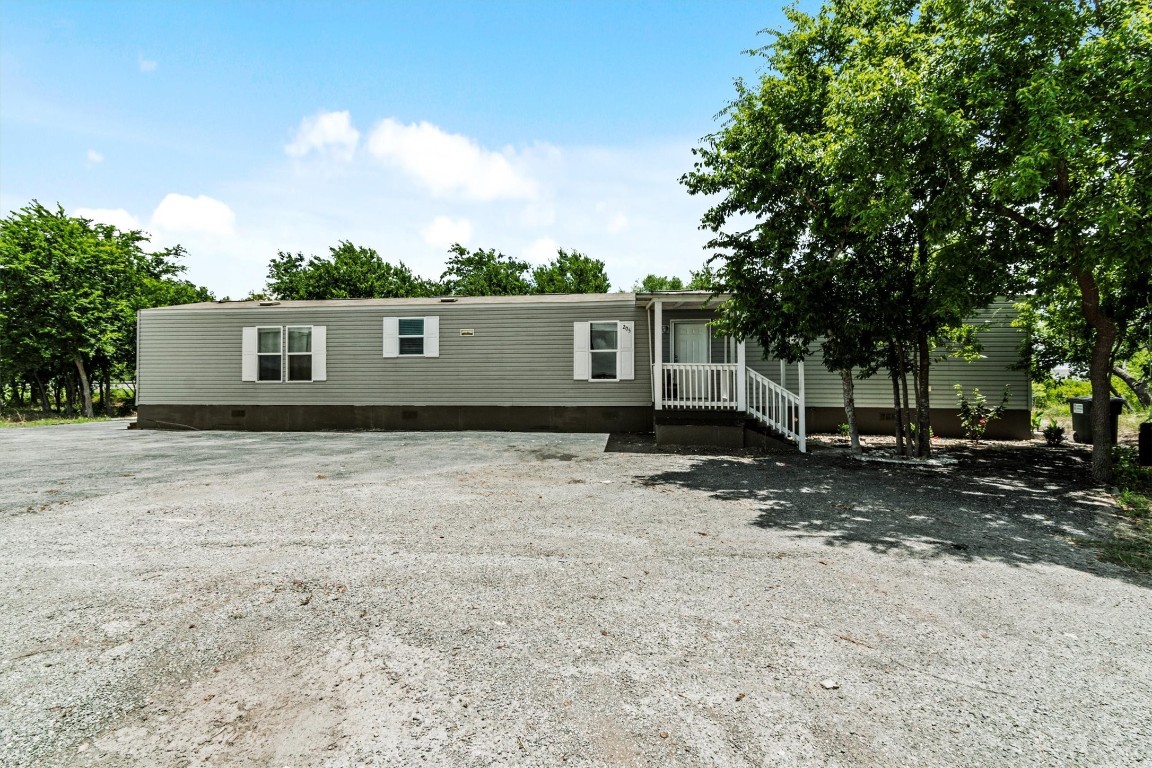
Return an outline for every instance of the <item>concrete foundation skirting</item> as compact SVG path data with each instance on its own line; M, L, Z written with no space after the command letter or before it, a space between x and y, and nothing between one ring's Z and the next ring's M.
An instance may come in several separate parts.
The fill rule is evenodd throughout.
M1000 418L989 423L984 437L990 439L1030 439L1032 434L1029 410L1009 410ZM856 407L856 415L859 429L862 434L894 434L895 425L893 408ZM839 425L847 421L842 407L811 407L806 410L806 424L808 433L836 432ZM943 437L964 437L958 411L954 408L934 408L929 411L933 434Z
M745 428L743 424L709 424L655 423L655 443L660 446L708 446L739 449L745 447L744 438Z
M137 427L144 429L175 429L277 431L358 430L439 430L454 431L473 430L581 432L651 432L653 409L649 406L358 406L332 405L182 405L138 405Z

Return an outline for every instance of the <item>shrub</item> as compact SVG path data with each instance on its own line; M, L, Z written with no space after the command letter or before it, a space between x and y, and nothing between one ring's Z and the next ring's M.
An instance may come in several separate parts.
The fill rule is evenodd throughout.
M958 384L955 387L959 403L961 425L967 438L978 444L986 431L988 423L1001 417L1004 413L1009 396L1009 388L1005 387L1002 399L999 405L992 407L988 405L987 399L978 388L973 388L971 400L965 395L962 385Z
M1050 421L1047 427L1044 428L1042 433L1048 446L1054 446L1058 445L1064 441L1065 429L1054 421Z

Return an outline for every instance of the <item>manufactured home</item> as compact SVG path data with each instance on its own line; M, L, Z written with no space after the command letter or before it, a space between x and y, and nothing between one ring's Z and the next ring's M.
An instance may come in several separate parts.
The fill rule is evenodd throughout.
M840 378L811 357L798 365L765 359L758 344L716 336L709 325L722 298L703 292L676 292L310 301L222 301L141 310L138 317L137 425L142 428L270 430L376 429L656 432L660 442L706 442L739 447L765 433L793 441L803 451L807 432L834 430L844 419ZM1009 386L1007 416L989 426L988 437L1023 438L1030 435L1028 377L1017 365L1022 334L1012 326L1012 306L1003 302L972 319L981 329L983 357L977 361L945 360L932 369L932 424L937 435L959 434L954 383L978 387L994 400ZM890 383L884 373L857 383L857 417L863 432L893 432Z

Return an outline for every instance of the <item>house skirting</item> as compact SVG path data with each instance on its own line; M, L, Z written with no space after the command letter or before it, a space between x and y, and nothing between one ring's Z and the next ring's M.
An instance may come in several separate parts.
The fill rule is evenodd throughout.
M470 430L586 432L651 432L653 423L652 406L364 406L330 405L181 405L139 405L137 411L137 429L177 429L269 431L365 430Z
M986 439L1030 439L1032 435L1030 413L1025 410L1009 410L1002 417L989 423L985 435ZM857 407L855 411L859 430L863 434L894 434L895 425L893 408ZM840 424L847 423L843 407L808 407L806 413L807 433L836 432ZM964 437L958 410L953 408L930 408L930 419L934 435L944 437Z

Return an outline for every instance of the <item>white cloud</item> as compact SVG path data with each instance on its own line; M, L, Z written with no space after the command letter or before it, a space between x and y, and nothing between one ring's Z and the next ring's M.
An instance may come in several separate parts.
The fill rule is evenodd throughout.
M99 223L112 225L123 231L128 231L140 229L140 224L137 218L124 209L76 208L73 213L76 217L87 219Z
M241 297L264 286L268 262L281 250L323 255L341 239L376 249L388 262L402 261L421 276L436 278L442 274L446 258L444 241L453 239L443 224L440 244L429 243L436 217L443 217L458 229L465 220L471 228L467 248L493 248L537 264L554 260L559 243L605 262L613 287L628 287L648 273L688 276L688 270L698 269L711 250L702 248L710 234L699 229L700 219L710 200L687 194L677 180L692 165L691 138L682 142L640 146L566 146L549 153L534 146L518 148L509 163L540 186L539 199L437 202L413 183L386 183L401 172L381 168L377 162L343 164L335 175L328 163L298 162L283 154L279 163L254 172L237 166L232 179L206 177L194 186L174 185L167 189L209 191L221 201L223 226L206 226L202 219L172 221L175 213L196 208L197 195L172 197L129 208L133 188L124 189L122 197L97 201L110 207L121 206L140 215L140 226L153 234L152 249L181 244L187 248L187 278L214 291L219 296ZM614 235L607 230L616 212L627 214L627 227ZM0 191L0 202L14 210L31 195L12 199L6 189ZM356 155L363 155L369 132L364 130ZM539 214L523 215L526 209L539 206ZM230 235L213 234L231 228Z
M622 213L618 212L610 218L607 229L610 234L617 234L625 230L628 225L628 218Z
M436 216L431 223L419 231L425 243L435 247L446 248L456 243L466 245L471 238L472 232L471 222L467 218L453 219L446 216Z
M522 252L522 258L533 264L543 264L556 258L559 245L556 241L550 238L540 238L529 244Z
M138 54L138 64L140 72L145 73L149 73L155 71L158 66L158 62L155 60L151 60L144 57L143 54Z
M331 154L345 160L351 159L359 142L360 132L352 125L349 111L320 112L313 116L303 118L293 141L284 148L288 155L295 158L303 158L313 151Z
M235 215L229 206L218 200L202 195L195 198L171 192L162 200L153 213L151 219L151 226L165 234L202 234L218 236L227 236L233 233Z
M368 140L368 150L376 158L397 167L438 196L458 195L468 199L489 201L500 199L531 199L537 195L537 184L515 167L516 154L510 147L501 152L486 149L467 136L448 133L427 121L406 125L389 118L377 123Z
M93 149L89 149L86 156L89 163L96 164L102 163L104 160L104 155Z
M556 213L554 205L550 203L530 203L521 209L517 218L518 223L526 227L550 227L556 221Z

